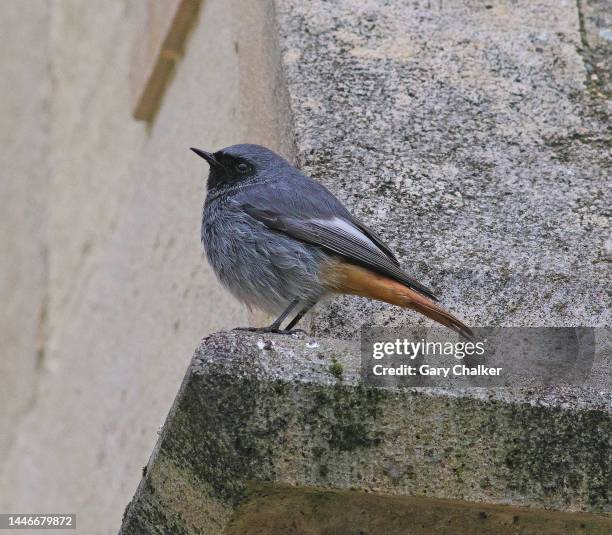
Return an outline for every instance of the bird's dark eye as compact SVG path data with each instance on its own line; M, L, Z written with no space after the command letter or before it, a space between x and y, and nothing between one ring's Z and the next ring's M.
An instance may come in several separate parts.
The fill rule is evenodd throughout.
M245 163L238 163L235 167L235 168L238 173L243 174L247 173L249 170L249 166Z

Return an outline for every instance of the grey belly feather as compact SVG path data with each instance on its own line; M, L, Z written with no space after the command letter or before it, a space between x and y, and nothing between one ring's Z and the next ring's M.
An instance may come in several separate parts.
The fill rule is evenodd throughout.
M202 240L208 260L221 283L238 299L250 307L254 306L273 314L279 313L298 297L303 304L316 302L326 291L318 276L319 266L329 256L320 249L271 230L241 211L230 205L221 206L218 201L205 205L202 229Z

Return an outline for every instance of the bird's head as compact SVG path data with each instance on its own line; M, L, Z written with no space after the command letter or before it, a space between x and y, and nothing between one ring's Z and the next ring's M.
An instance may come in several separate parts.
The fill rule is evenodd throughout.
M221 189L246 181L252 182L276 176L274 171L290 164L271 150L259 145L251 144L238 144L221 149L213 153L194 148L190 149L209 163L210 167L207 185L208 190Z

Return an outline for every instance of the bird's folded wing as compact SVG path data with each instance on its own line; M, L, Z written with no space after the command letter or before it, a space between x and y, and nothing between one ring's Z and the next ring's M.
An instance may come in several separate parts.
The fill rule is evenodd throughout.
M397 265L397 261L388 248L368 230L365 231L359 228L352 222L340 217L325 218L299 218L279 213L273 210L257 208L246 202L240 206L243 211L270 229L284 233L294 238L323 248L344 258L349 261L369 268L379 273L386 275L431 298L437 300L432 291L408 275Z
M351 216L350 222L365 234L395 265L399 267L400 263L393 253L377 234L363 223L357 219Z

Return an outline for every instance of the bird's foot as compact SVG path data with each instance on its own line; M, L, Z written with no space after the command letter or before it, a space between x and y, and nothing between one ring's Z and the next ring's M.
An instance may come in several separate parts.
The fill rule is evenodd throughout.
M281 329L273 324L269 326L261 327L237 327L231 330L238 331L245 331L259 333L265 333L280 334L289 335L298 333L309 334L302 329L293 329L289 330L285 329Z

